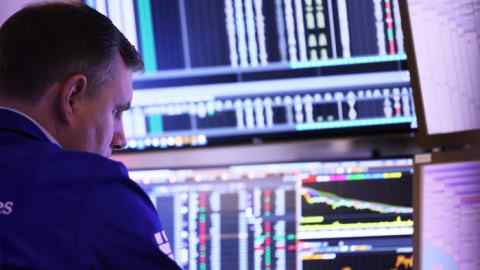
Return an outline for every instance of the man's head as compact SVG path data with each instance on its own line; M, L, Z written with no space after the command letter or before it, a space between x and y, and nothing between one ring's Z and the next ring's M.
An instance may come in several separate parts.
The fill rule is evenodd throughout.
M65 149L86 151L109 156L112 148L122 147L125 143L121 118L121 112L128 108L132 96L131 81L131 73L142 68L142 61L135 49L112 23L109 19L87 6L78 4L51 3L26 7L9 18L0 28L0 105L12 107L30 115L52 134Z

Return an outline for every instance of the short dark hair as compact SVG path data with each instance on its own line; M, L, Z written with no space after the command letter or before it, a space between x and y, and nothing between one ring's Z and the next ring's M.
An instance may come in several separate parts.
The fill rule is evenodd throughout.
M93 91L104 82L110 73L109 66L118 52L128 68L136 72L144 67L139 53L109 19L100 13L84 4L55 2L27 6L10 17L0 28L0 96L18 98L35 102L39 98L44 95L43 90L54 83L62 80L71 75L80 73L86 75L89 82L89 91Z

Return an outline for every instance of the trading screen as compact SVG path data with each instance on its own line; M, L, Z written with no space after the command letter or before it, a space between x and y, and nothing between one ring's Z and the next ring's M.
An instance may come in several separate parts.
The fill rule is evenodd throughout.
M442 134L480 129L480 120L477 116L480 112L480 78L478 74L480 70L480 1L476 0L444 1L409 0L408 4L412 31L412 39L417 59L417 66L427 130L428 134Z
M412 251L413 213L411 192L413 171L411 159L385 159L330 162L263 164L175 170L143 170L131 171L130 175L147 193L156 207L173 249L176 260L183 269L197 270L226 269L234 270L261 269L267 270L298 269L353 270L357 269L400 270L412 269L413 263Z
M140 51L145 63L145 73L136 76L134 82L135 91L132 107L124 116L124 125L129 149L134 150L208 145L253 139L292 138L308 135L329 136L343 132L396 130L408 130L417 127L404 46L404 37L401 27L402 18L397 0L216 0L202 1L180 0L165 1L157 0L127 0L123 1L89 0L87 3L108 16Z
M457 162L440 164L424 165L421 171L421 178L419 183L420 199L419 219L421 220L419 228L419 247L418 251L421 270L431 269L468 270L480 269L480 260L477 253L480 248L480 162Z

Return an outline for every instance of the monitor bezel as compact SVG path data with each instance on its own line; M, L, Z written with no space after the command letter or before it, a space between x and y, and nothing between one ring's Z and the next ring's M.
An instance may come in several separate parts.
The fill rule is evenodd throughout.
M461 147L467 145L474 145L480 143L480 129L456 132L437 134L429 134L428 131L426 115L423 105L422 87L421 86L417 61L410 17L408 6L408 0L401 0L399 2L400 6L404 36L405 48L407 55L407 65L410 72L411 80L411 86L413 90L413 96L417 118L418 127L417 132L417 141L422 147L433 148L456 147Z
M421 153L425 153L425 149L419 148L415 141L414 136L397 134L395 135L385 135L370 137L337 138L310 140L254 145L233 145L218 147L142 152L127 153L121 152L114 153L112 159L122 162L130 169L141 169L164 168L168 169L189 168L236 165L259 163L266 163L297 162L317 160L337 160L383 158L412 156Z

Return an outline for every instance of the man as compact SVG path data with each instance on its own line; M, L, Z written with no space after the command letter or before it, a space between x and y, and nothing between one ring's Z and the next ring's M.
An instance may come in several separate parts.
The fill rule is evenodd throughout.
M132 72L142 67L140 56L109 19L87 6L61 3L51 3L26 7L8 19L0 29L0 269L179 269L171 257L171 251L155 210L145 193L129 178L124 165L108 159L113 149L123 148L125 141L121 119L122 112L128 109L132 96L131 80Z

